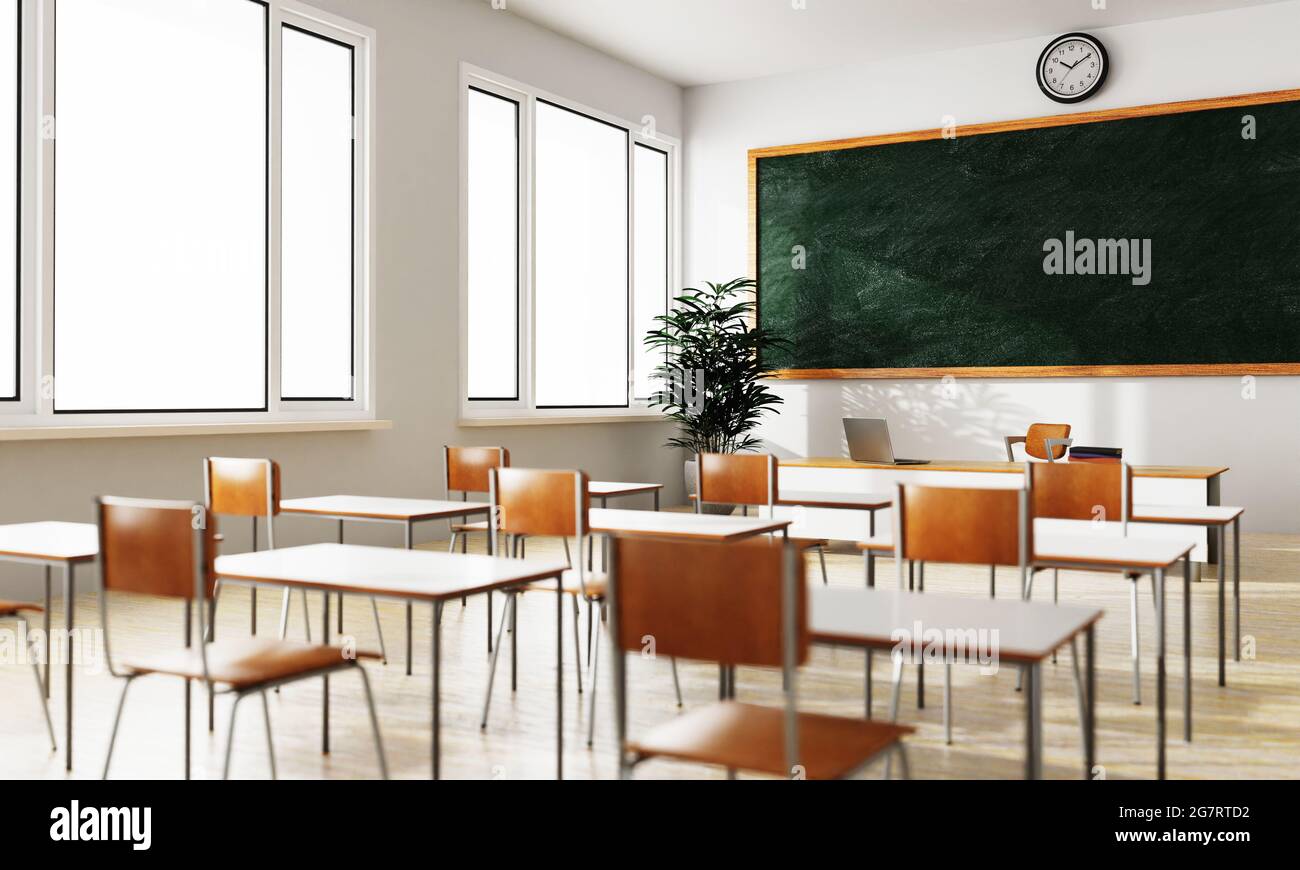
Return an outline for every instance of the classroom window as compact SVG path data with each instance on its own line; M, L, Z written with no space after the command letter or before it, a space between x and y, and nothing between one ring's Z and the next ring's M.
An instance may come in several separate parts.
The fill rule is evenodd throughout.
M281 359L281 395L284 400L345 400L353 398L354 257L354 48L294 27L282 27Z
M11 9L0 9L0 167L4 167L4 180L0 185L0 401L16 401L20 395L19 385L20 237L20 205L21 165L20 161L21 53L21 3L15 3Z
M468 96L468 185L472 193L468 205L469 356L468 361L468 396L471 401L511 400L518 399L519 223L519 102L480 89L470 88Z
M252 410L266 407L267 220L266 216L267 112L266 7L251 0L61 0L56 9L57 152L55 210L54 390L55 412L175 410Z
M645 350L641 340L667 308L675 271L676 142L653 132L653 124L636 125L462 64L463 99L461 372L463 417L474 419L580 416L647 414L646 401L658 387L653 375L661 356Z
M368 361L374 353L370 302L369 144L373 32L292 0L69 0L0 2L0 164L9 166L8 182L0 185L0 424L9 427L135 426L372 420L375 416Z

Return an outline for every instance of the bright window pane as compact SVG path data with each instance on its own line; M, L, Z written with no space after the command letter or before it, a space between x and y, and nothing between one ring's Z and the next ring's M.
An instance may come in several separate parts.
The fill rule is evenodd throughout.
M283 27L282 40L281 371L282 399L351 399L353 395L353 78L353 48L289 27Z
M18 29L17 2L0 3L0 400L18 398L17 374L18 334L17 313L19 293L17 261L18 245L17 211L19 194L17 181L18 167Z
M56 180L55 403L58 411L257 409L265 407L266 325L266 7L251 0L61 0L57 4L57 147Z
M518 266L519 239L518 218L518 103L472 88L468 95L468 398L477 400L518 398Z
M663 387L653 377L653 372L663 361L663 351L645 348L643 341L647 333L660 325L653 318L665 314L668 297L668 158L664 152L637 144L634 148L634 324L633 334L634 386L635 398L648 398Z
M543 407L585 407L626 406L628 394L628 346L627 131L540 101L536 111L536 291L536 402Z

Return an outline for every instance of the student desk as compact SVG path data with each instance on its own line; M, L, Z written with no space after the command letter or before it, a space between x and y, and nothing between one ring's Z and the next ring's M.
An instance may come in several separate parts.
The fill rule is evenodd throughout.
M724 516L678 512L659 512L597 508L589 511L590 531L595 534L611 534L620 533L678 538L689 538L719 541L734 541L762 534L784 531L791 523L789 519Z
M896 632L912 632L917 624L923 627L927 649L931 638L941 639L941 653L946 661L970 661L970 638L972 631L995 637L998 661L1011 661L1025 670L1026 745L1026 779L1042 778L1041 662L1080 634L1085 634L1086 672L1083 695L1084 779L1091 778L1095 757L1095 701L1094 625L1103 615L1102 609L1041 604L1009 600L991 600L887 590L813 587L809 593L809 633L813 643L862 647L868 650L891 650L899 643Z
M653 493L653 509L657 512L660 508L660 493L663 488L663 484L653 483L619 482L604 481L589 481L588 486L589 496L599 499L601 508L606 508L608 499L644 493Z
M856 462L844 457L785 458L779 461L780 496L784 498L788 490L845 493L891 493L895 482L937 486L991 488L1023 488L1023 462L957 460L937 459L926 465L904 466ZM1220 502L1220 480L1229 468L1216 466L1149 466L1133 465L1134 503L1194 507L1217 506ZM810 527L817 536L841 540L862 540L862 530L869 526L869 518L851 510L825 510L809 507L801 524ZM1195 526L1179 529L1164 523L1139 525L1142 537L1181 540L1191 536L1196 543L1192 560L1201 563L1219 562L1219 548L1215 537ZM793 508L778 509L778 515L789 516Z
M50 689L50 615L51 569L57 567L62 572L65 618L65 770L72 770L73 714L73 636L75 604L75 566L95 561L98 551L98 527L93 524L50 521L19 524L0 525L0 561L40 565L45 568L45 587L43 620L45 664L45 689L48 696Z
M327 543L223 556L216 559L216 574L220 579L323 590L322 643L328 643L330 627L329 596L331 592L357 594L433 604L434 611L432 623L432 779L440 778L440 681L441 649L440 610L446 601L476 594L487 594L531 582L554 579L559 592L567 566L562 562L536 559L504 559L480 555ZM563 594L557 594L556 699L556 778L562 778L563 724ZM329 752L329 676L323 678L322 752Z
M403 526L405 549L413 549L413 528L415 523L432 520L441 520L487 514L490 508L489 504L476 502L343 495L288 499L280 501L280 514L308 516L337 521L338 544L344 541L344 521L353 521L398 524ZM408 603L406 609L406 675L412 674L412 605ZM342 631L342 599L340 595L339 601L338 628Z
M1122 574L1151 574L1155 581L1157 648L1157 775L1165 779L1166 684L1165 574L1181 560L1184 564L1183 593L1184 665L1184 739L1190 741L1192 732L1190 561L1193 546L1190 541L1158 540L1123 536L1122 523L1036 519L1031 568L1054 568L1081 571L1115 572ZM858 546L865 551L868 587L874 587L874 559L877 554L893 553L892 532L882 532Z

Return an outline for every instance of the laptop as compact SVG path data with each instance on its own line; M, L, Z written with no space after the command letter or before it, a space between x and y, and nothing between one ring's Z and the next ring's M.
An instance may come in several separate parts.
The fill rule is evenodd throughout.
M886 420L877 418L843 418L843 424L851 458L855 461L894 465L928 465L930 460L905 459L894 456Z

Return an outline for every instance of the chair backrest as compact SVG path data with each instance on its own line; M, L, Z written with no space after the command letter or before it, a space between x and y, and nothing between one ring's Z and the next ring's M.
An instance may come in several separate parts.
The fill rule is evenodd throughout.
M697 505L712 503L772 506L778 501L777 482L777 460L775 456L763 454L704 454L697 455L698 486L697 491Z
M212 597L214 577L216 519L201 505L187 501L132 499L105 496L96 500L99 532L99 561L103 589L188 599Z
M510 466L510 455L508 449L501 447L464 447L444 446L444 462L446 490L449 495L452 491L467 492L489 492L488 474L490 469Z
M963 489L899 484L897 488L895 507L895 538L900 557L897 561L901 578L905 560L961 564L1027 566L1033 552L1032 523L1029 519L1029 495L1024 489Z
M205 504L210 512L219 515L270 517L278 515L280 508L280 471L277 463L268 459L209 457L204 459Z
M671 540L619 535L612 541L613 630L616 649L633 652L642 650L648 636L653 638L655 654L735 665L781 667L785 660L785 583L793 581L795 635L792 639L796 664L806 661L808 649L807 610L803 560L787 541L766 538L730 543Z
M580 471L547 470L495 467L489 470L489 487L492 509L492 533L562 537L581 537L587 534L589 503L587 475ZM501 552L494 543L492 552Z
M1103 520L1127 522L1132 492L1132 479L1128 465L1122 462L1099 463L1069 462L1034 464L1029 468L1032 481L1031 511L1033 517L1078 520Z
M1047 448L1046 439L1068 439L1071 431L1071 426L1066 424L1033 423L1026 432L1025 451L1027 455L1042 460L1054 460L1064 458L1067 447L1061 444L1053 445L1050 456Z

